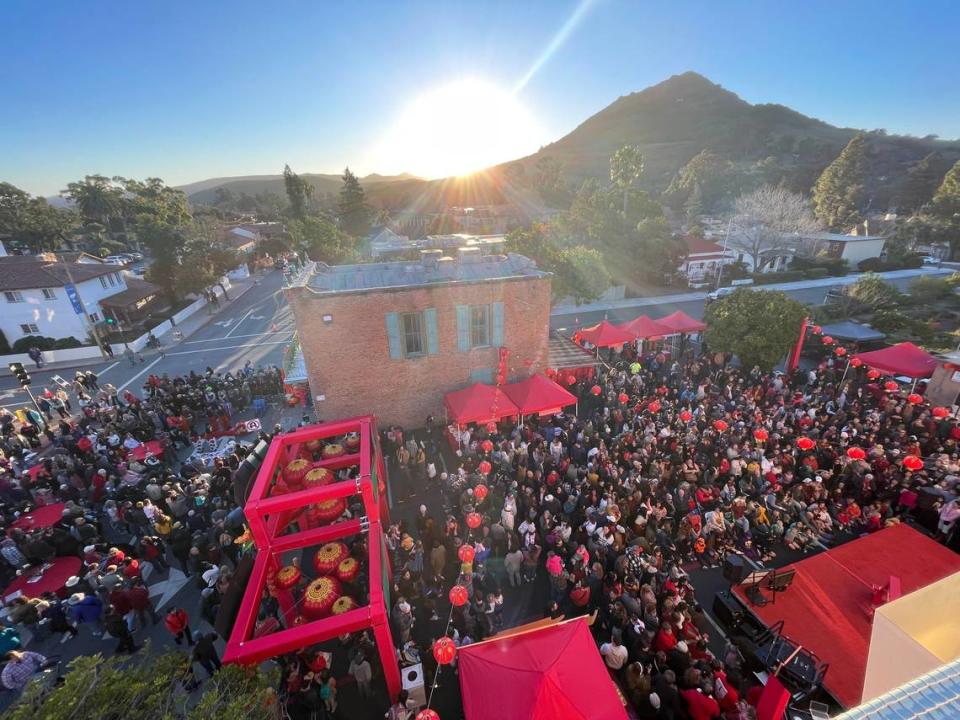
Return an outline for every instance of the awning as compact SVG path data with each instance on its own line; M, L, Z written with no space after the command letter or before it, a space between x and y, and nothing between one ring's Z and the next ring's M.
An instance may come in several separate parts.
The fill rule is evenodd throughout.
M549 341L548 354L548 367L556 369L593 367L599 364L594 354L565 337L551 337Z
M580 331L580 337L585 341L596 347L603 347L618 346L634 340L636 336L605 320L598 324Z
M682 311L679 310L663 318L658 319L656 322L671 329L675 333L684 334L701 332L706 328L706 324L688 315Z
M519 409L502 390L494 386L477 383L465 389L449 393L444 396L444 402L451 420L459 424L464 424L474 422L480 423L520 414Z
M464 713L467 720L626 720L628 716L599 653L585 618L577 619L461 647L458 652L459 674Z
M903 375L912 378L926 378L932 375L938 363L936 358L910 342L902 342L900 344L874 351L855 354L854 356L870 367L896 375Z
M578 398L555 382L542 375L533 375L525 380L507 385L503 389L504 393L508 396L519 409L520 413L524 415L558 410L563 407L575 404Z
M98 301L101 306L123 309L132 308L137 309L144 306L154 297L162 293L162 288L147 281L128 275L125 279L127 285L127 289Z
M653 339L663 337L667 335L673 334L671 329L653 320L648 315L642 315L624 324L619 327L634 338L643 339Z
M852 321L842 321L822 326L821 330L823 335L828 335L836 339L857 342L873 342L883 340L887 335L866 325Z

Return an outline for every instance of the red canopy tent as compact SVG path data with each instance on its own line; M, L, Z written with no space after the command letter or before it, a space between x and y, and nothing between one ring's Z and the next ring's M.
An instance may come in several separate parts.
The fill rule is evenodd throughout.
M502 390L496 387L480 383L476 383L466 389L449 393L444 396L444 402L450 417L456 424L464 424L472 422L485 422L519 414L520 410Z
M461 647L458 652L459 673L464 712L467 720L623 720L628 716L598 651L585 618L577 619Z
M658 338L672 334L671 329L653 320L648 315L641 315L633 320L621 325L621 329L630 334L633 338L648 339Z
M617 346L634 340L636 336L605 320L596 325L582 330L579 334L581 339L597 347L604 347Z
M679 310L671 314L656 321L658 323L671 329L673 333L685 334L702 332L706 327L706 324L693 318L682 311Z
M508 396L519 409L519 413L524 415L536 413L554 413L564 406L575 404L577 400L576 396L553 381L542 375L533 375L523 381L507 385L503 389L504 393Z
M932 375L937 366L937 359L912 343L908 342L903 342L896 345L878 350L853 355L870 367L889 373L897 375L903 375L913 378L926 378Z

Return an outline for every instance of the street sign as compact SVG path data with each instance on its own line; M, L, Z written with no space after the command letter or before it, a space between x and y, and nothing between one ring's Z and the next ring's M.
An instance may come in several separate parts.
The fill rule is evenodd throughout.
M76 314L83 315L84 311L77 293L75 286L71 284L67 284L64 288Z

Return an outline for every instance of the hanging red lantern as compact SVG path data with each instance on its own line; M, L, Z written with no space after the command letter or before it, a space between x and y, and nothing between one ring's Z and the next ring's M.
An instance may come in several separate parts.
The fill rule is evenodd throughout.
M818 325L814 325L812 328L813 333L818 335L822 334L822 327Z
M809 451L815 446L815 442L811 438L805 437L800 437L796 442L798 448L803 451Z
M300 581L302 576L300 568L294 565L287 565L279 570L276 574L274 582L277 588L283 590L290 590L296 586Z
M764 429L761 428L754 431L753 435L756 441L761 442L765 442L768 440L769 436L768 432Z
M556 370L550 368L545 369L545 374L548 378L553 379L557 374Z
M948 416L950 412L948 408L940 406L932 408L931 413L935 418L944 418Z
M850 360L850 366L854 368L858 368L862 366L864 362L859 358L855 357Z
M473 546L468 544L465 544L460 546L458 553L459 560L463 563L472 563L475 557L475 550Z
M661 408L660 402L656 400L649 402L648 408L649 412L655 414L659 412Z
M286 465L282 472L282 477L287 486L291 488L298 488L301 486L303 479L307 472L311 469L312 463L304 458L297 458Z
M441 637L434 642L432 650L436 662L441 665L448 665L454 660L456 653L456 646L453 640L448 637Z
M917 471L924 467L924 463L922 459L915 455L907 455L903 460L903 464L908 470Z
M598 396L602 393L602 388L598 385L593 385L591 388L590 392L596 396Z
M679 413L679 418L684 422L688 422L693 418L692 413L688 410L684 410Z
M881 377L881 372L875 369L870 369L867 373L868 379L875 381Z
M914 393L908 394L907 401L911 404L915 405L923 403L923 398L920 394Z
M884 383L884 389L889 392L896 392L901 388L897 382L891 380Z
M474 487L474 496L477 500L482 502L487 496L489 491L487 486L484 484L479 484Z
M841 357L845 356L847 354L847 350L843 347L837 347L834 352L835 352L836 356Z
M482 522L482 518L480 514L476 512L471 512L466 515L466 523L470 529L476 529L480 526Z
M483 460L478 465L478 469L482 474L486 475L490 473L492 469L492 465L489 461Z
M866 459L866 453L863 448L854 446L849 448L846 452L848 458L859 461Z
M727 422L723 420L716 420L713 424L714 429L721 433L727 430L729 426Z
M621 404L626 404L629 400L629 396L625 393L621 393L618 395L618 399Z
M573 385L577 382L577 378L573 375L569 375L566 379L568 385Z
M349 556L349 550L345 544L341 542L335 541L324 544L314 555L313 562L315 570L321 575L334 575L340 562Z
M337 443L331 443L323 447L321 454L324 459L330 459L342 456L346 454L346 449L344 445Z
M467 588L461 585L456 585L451 588L448 596L451 604L456 607L461 607L466 604L469 598ZM469 546L461 546L465 548Z
M493 442L488 439L483 441L482 441L480 445L482 450L487 453L491 452L493 450L494 446Z
M825 345L831 345L835 342L833 338L831 336L827 335L822 337L822 343Z
M497 425L495 421L491 421L487 423L486 428L489 433L496 433L498 428L497 429Z
M416 715L415 720L440 720L440 716L433 709L427 708L422 710Z

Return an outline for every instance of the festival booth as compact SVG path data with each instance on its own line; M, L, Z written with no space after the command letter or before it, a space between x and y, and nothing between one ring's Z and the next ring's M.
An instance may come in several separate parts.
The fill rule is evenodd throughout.
M548 350L548 375L555 375L558 382L571 386L577 382L592 382L596 374L596 368L599 363L594 354L584 348L569 338L558 335L550 338Z
M587 342L596 348L609 347L618 347L633 341L637 336L605 320L596 325L583 329L577 334L577 338L582 342Z
M392 576L381 523L389 523L384 466L374 417L362 417L316 425L273 438L243 509L257 551L224 654L224 662L253 664L349 633L370 628L375 637L390 697L395 698L400 689L400 678L390 631L387 607ZM269 617L258 622L258 614L265 592L276 599L280 609L279 618Z
M501 388L481 383L475 383L467 388L444 395L444 404L449 422L445 433L452 450L459 449L461 427L473 423L495 423L504 418L518 416L519 410Z
M646 315L642 315L624 324L619 327L626 332L633 338L640 340L654 340L659 339L671 334L671 329L652 319Z
M878 350L855 354L853 358L872 368L895 375L901 375L916 379L930 377L933 373L937 366L937 358L910 342L903 342L896 345Z
M544 621L507 631L485 641L461 647L457 651L459 675L464 715L467 720L622 720L629 717L617 689L606 668L591 634L587 617L552 623Z
M502 390L518 408L518 412L521 416L534 414L542 416L554 415L561 412L562 408L577 404L577 397L552 380L542 375L536 374L522 381L506 385Z
M706 329L706 324L693 318L682 311L679 310L655 321L660 325L666 327L674 334L686 335L699 333Z

